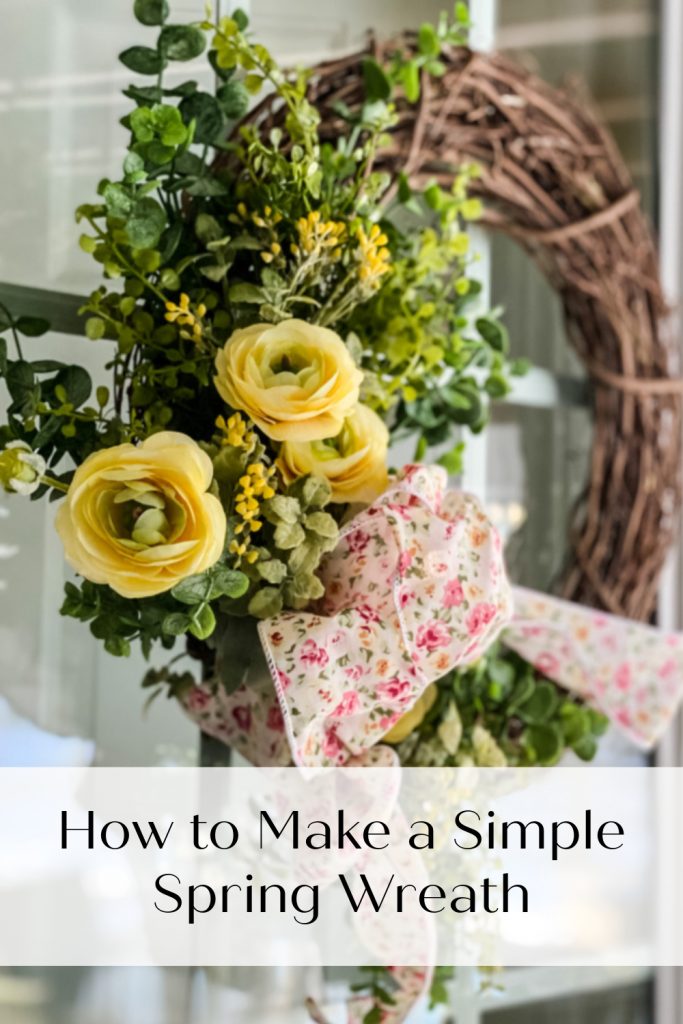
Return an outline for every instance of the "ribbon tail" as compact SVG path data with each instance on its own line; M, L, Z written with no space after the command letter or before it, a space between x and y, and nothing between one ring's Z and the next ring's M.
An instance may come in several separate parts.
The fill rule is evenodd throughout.
M676 711L683 695L683 635L664 633L653 627L590 609L553 597L522 588L514 588L515 613L512 622L501 634L501 641L544 675L602 712L637 745L650 750L665 731Z

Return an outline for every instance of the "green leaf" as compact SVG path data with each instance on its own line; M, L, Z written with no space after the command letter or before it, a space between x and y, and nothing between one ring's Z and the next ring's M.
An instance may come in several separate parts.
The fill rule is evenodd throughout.
M469 25L470 21L469 8L465 0L457 0L454 7L454 16L457 22L464 26Z
M26 361L16 361L9 364L6 377L7 386L11 396L15 402L22 402L28 393L32 391L35 385L35 376L31 364Z
M198 610L192 618L192 622L189 628L189 632L199 640L205 640L214 632L216 625L216 620L214 612L209 604L204 604Z
M186 187L185 190L189 195L197 197L211 197L225 195L228 193L229 189L224 183L214 176L210 175L206 175L197 179Z
M92 390L92 382L89 374L82 366L71 365L64 368L54 379L55 387L60 386L64 388L68 400L76 409L88 401Z
M212 572L212 582L210 596L210 601L223 596L235 600L241 597L247 592L249 585L248 577L241 571L230 569L223 565L218 565Z
M337 539L339 531L337 523L333 516L328 513L322 511L318 511L306 515L304 519L304 524L307 529L324 538L333 539Z
M508 661L501 658L491 658L487 665L487 672L490 682L494 683L497 689L498 699L509 691L513 686L515 679L515 673L513 665Z
M562 751L562 740L560 730L553 724L536 724L528 727L524 734L526 743L535 756L536 762L542 765L548 765L556 762Z
M609 726L609 719L603 714L589 707L588 711L592 733L596 736L601 736L605 733Z
M43 335L50 330L50 322L42 318L26 316L20 316L14 325L20 334L29 337L37 337Z
M134 15L139 22L147 26L162 25L168 16L169 10L167 0L135 0L134 5Z
M476 319L475 324L478 331L487 344L497 352L507 353L509 349L509 338L507 330L504 325L494 318L490 317L480 317Z
M105 651L111 655L118 657L129 657L131 652L131 647L130 643L126 638L119 636L109 636L104 641L104 645Z
M244 10L240 8L236 8L232 13L231 17L237 26L240 32L244 32L249 24L249 20L248 16Z
M210 214L201 211L195 221L195 232L199 240L205 245L213 241L217 241L223 237L223 229L216 218Z
M166 226L166 214L163 208L156 200L148 195L137 200L131 214L126 223L126 232L131 245L140 249L153 248L159 241Z
M222 67L219 62L217 50L210 49L208 55L209 64L217 77L224 81L230 80L234 74L236 69L235 64L228 67Z
M277 614L282 610L283 604L283 599L279 589L272 587L264 587L256 592L251 599L248 606L248 612L256 618L263 619L271 617Z
M578 742L574 744L572 748L575 754L581 759L585 761L592 761L597 752L597 743L595 737L590 734L581 738Z
M133 207L133 202L127 188L119 183L107 182L101 189L102 194L107 208L107 212L110 216L121 219L125 219L130 213Z
M7 342L4 337L0 337L0 375L6 376L8 367L7 354Z
M317 576L310 574L303 574L303 572L285 585L285 594L288 604L295 608L303 608L312 601L317 599L323 596L325 592L324 586Z
M510 392L510 385L502 374L498 373L492 373L485 382L485 389L488 395L495 399L499 399L504 397Z
M101 339L105 333L105 322L99 317L89 317L85 323L85 333L87 338L94 341Z
M211 589L211 579L209 573L203 573L187 577L172 588L171 592L172 596L178 601L184 604L191 605L196 605L200 604L208 599Z
M149 47L143 46L133 46L120 53L118 59L130 70L136 73L147 75L157 75L166 66L166 62L158 51Z
M132 175L136 175L144 171L144 160L141 155L133 151L129 151L124 159L123 166L124 173L128 176Z
M244 282L239 282L232 285L229 290L228 297L231 303L262 303L264 296L262 288L250 283Z
M277 495L263 504L263 511L268 521L276 524L280 522L291 524L297 524L301 511L301 507L299 502L296 498L283 495Z
M205 50L206 40L203 32L194 26L184 25L167 25L162 30L159 36L158 44L160 52L168 59L176 61L187 61L199 56Z
M370 57L366 57L363 61L362 69L366 95L367 99L371 102L379 100L386 101L390 98L392 91L391 83L383 69L376 60Z
M173 268L167 267L161 273L159 281L161 287L166 290L173 291L178 291L181 286L181 280L177 273Z
M520 677L516 683L509 703L508 708L511 713L529 699L534 693L536 686L533 676L530 671Z
M552 683L544 681L537 684L533 693L518 709L519 715L524 721L532 723L546 722L556 709L559 702L557 690Z
M421 53L426 56L435 57L439 55L440 51L440 42L436 30L432 24L428 23L423 23L418 32L418 46Z
M297 498L305 510L322 508L329 502L331 495L331 487L326 478L309 475L298 479L289 490L290 495Z
M379 1005L375 1005L367 1012L363 1018L362 1024L381 1024L383 1017L383 1012Z
M273 584L279 584L283 582L287 574L287 565L278 559L266 559L266 560L258 562L256 567L259 574L266 582Z
M523 376L527 374L531 367L531 361L525 358L519 358L514 360L510 364L510 374L513 376Z
M133 100L142 107L150 107L160 102L163 95L162 90L157 86L140 86L132 85L123 91L123 95Z
M444 454L437 460L439 465L443 466L451 476L461 475L463 468L463 455L465 447L464 442L459 442L448 452Z
M290 550L295 548L304 543L306 537L305 532L301 525L297 523L291 524L282 521L276 528L274 536L275 545L282 550Z
M232 120L240 120L246 113L248 109L250 100L249 94L243 84L238 81L229 81L218 88L216 93L216 97L226 117Z
M195 128L194 141L200 144L211 144L223 130L224 118L221 107L216 99L207 93L197 92L182 100L179 106L180 113L186 125L195 120Z
M161 628L163 633L172 636L178 636L187 632L192 622L190 616L182 613L171 613L163 619Z
M420 91L420 80L418 67L412 60L404 67L402 75L402 82L406 98L411 103L415 103L419 99Z

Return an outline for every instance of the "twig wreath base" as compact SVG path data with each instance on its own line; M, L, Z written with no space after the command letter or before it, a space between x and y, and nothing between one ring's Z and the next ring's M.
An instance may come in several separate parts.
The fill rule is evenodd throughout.
M379 164L395 176L403 170L416 185L434 179L447 186L462 163L476 160L482 171L473 188L485 202L484 223L516 239L537 263L561 298L569 338L594 385L594 435L589 481L572 514L569 561L558 589L571 600L646 621L656 608L658 580L673 538L680 501L681 399L683 392L674 347L666 325L667 310L660 284L656 248L636 191L614 141L583 99L551 87L506 57L459 48L442 55L448 69L440 80L423 74L419 104L400 103L390 148L382 152ZM323 113L322 138L333 142L344 129L337 104L353 108L363 103L363 53L318 65L311 80L311 96ZM268 98L250 115L261 122L276 124L283 114ZM379 60L397 48L396 43L371 48ZM412 47L411 36L400 43Z

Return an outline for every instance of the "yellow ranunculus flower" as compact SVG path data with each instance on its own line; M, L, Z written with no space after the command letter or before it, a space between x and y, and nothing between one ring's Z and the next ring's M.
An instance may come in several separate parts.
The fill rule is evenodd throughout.
M235 331L217 356L214 382L221 396L232 408L244 411L265 434L276 441L309 441L332 437L340 431L345 418L357 403L362 375L341 339L332 331L294 318L275 325L259 324Z
M341 431L336 437L326 440L305 442L287 441L282 445L277 465L286 483L292 483L296 478L310 474L327 478L332 487L332 502L360 502L370 504L386 489L388 478L386 462L389 435L386 426L377 414L365 405L359 405L346 419Z
M143 598L167 591L182 579L210 568L223 553L226 531L226 516L218 499L207 492L213 477L211 460L190 437L173 431L152 435L140 445L125 444L95 452L78 467L66 497L57 514L56 526L64 545L67 560L78 573L94 583L107 584L125 598Z
M398 744L408 737L419 726L437 698L438 694L438 687L433 682L424 691L410 710L400 717L390 730L383 736L382 741L392 744Z

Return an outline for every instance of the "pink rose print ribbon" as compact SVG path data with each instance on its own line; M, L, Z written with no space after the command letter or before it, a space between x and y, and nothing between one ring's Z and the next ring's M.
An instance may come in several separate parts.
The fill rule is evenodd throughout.
M601 710L638 745L649 748L657 741L674 712L683 688L683 638L508 584L499 536L474 497L446 488L447 476L441 467L407 466L390 489L342 530L338 546L321 568L326 597L310 612L285 612L260 624L260 634L273 681L259 691L243 687L229 695L221 688L198 687L185 698L185 707L203 730L237 747L252 763L266 765L294 762L307 767L362 763L381 738L414 703L429 684L457 666L476 661L497 637L554 681Z

